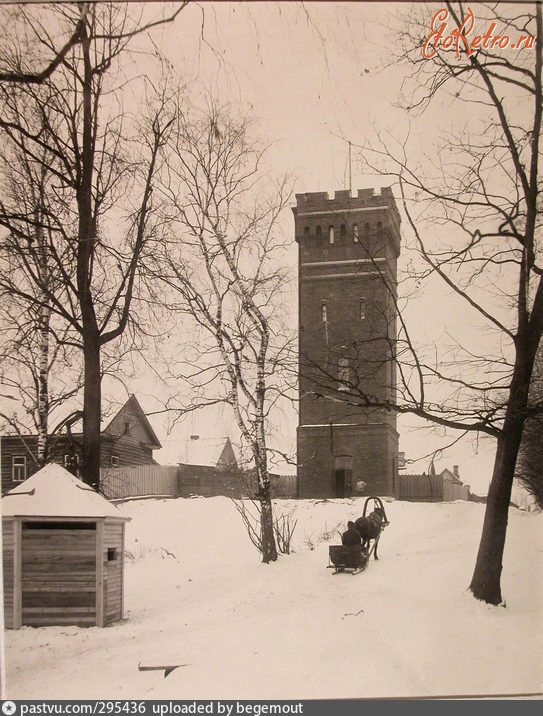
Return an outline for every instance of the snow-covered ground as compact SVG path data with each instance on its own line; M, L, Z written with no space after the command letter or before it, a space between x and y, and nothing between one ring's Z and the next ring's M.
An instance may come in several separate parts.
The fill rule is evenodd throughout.
M347 520L362 515L364 499L317 501L276 501L276 514L289 513L297 522L293 540L294 553L268 565L262 564L231 501L220 497L170 500L152 499L128 502L119 506L120 513L132 519L127 525L124 621L105 628L47 627L5 632L6 697L13 699L293 699L513 695L540 693L543 689L543 515L511 509L502 581L506 607L491 607L473 599L468 590L483 522L484 505L473 503L414 504L393 501L386 503L389 522L380 543L380 559L356 576L327 569L329 544L339 543L338 529L343 530ZM140 671L139 666L181 665L165 678L162 671Z

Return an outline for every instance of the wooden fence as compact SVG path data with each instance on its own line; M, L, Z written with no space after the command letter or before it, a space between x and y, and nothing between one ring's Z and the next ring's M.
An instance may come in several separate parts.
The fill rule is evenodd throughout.
M215 468L184 465L169 466L151 465L141 465L101 469L101 484L103 493L110 499L118 499L143 496L189 497L196 495L207 497L219 496L244 497L255 494L256 486L252 474L248 472L222 471ZM405 475L399 474L397 499L416 501L441 501L470 500L471 496L468 486L443 479L442 475ZM297 479L295 475L271 475L272 497L285 499L297 497Z
M270 475L270 479L272 488L272 496L278 498L283 498L285 499L297 497L297 475Z
M447 480L443 480L443 501L449 501L462 500L469 501L471 498L470 490L468 485L458 484Z
M100 469L101 489L104 495L110 499L116 499L140 496L165 496L178 497L178 466L140 465L136 466L125 466L117 468Z
M398 482L398 491L397 498L401 500L422 501L440 501L469 500L470 496L469 486L453 482L448 480L444 480L442 475L404 475L400 474Z
M101 469L101 490L108 499L118 499L145 496L188 497L196 495L206 497L222 496L235 497L245 497L256 494L256 486L253 475L249 472L227 471L201 466L179 465L172 466L150 465L141 465ZM279 498L296 498L297 481L295 476L287 476L271 475L272 496Z

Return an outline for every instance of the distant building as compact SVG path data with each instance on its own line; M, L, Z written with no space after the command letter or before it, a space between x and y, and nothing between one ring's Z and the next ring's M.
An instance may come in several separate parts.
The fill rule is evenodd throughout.
M220 469L239 469L238 460L235 454L231 441L229 437L216 438L212 437L202 437L198 435L192 435L187 443L184 459L180 464L187 465L209 466Z
M156 464L152 452L161 448L161 444L135 396L131 395L127 401L109 423L101 431L101 448L100 464L101 468L112 468L133 465ZM5 435L1 437L1 471L2 495L12 489L38 471L37 453L38 435ZM50 450L47 461L61 464L77 475L81 458L82 432L56 434L50 438Z
M458 465L454 465L452 471L447 468L437 473L432 461L428 473L416 474L399 474L396 495L397 499L409 501L420 501L433 502L437 501L472 500L472 495L469 485L464 484L460 477Z
M380 193L361 189L355 197L348 191L336 191L332 200L325 192L296 194L297 204L293 209L298 250L299 329L299 423L297 433L298 493L301 498L338 497L366 494L394 495L397 472L398 436L395 411L361 406L347 405L342 399L352 387L360 397L367 395L384 404L394 399L396 386L395 368L397 261L400 251L400 218L391 189L383 188Z

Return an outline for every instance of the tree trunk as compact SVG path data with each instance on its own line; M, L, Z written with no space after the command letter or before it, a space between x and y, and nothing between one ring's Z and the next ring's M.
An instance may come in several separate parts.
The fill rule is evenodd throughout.
M526 361L518 361L509 392L509 399L503 429L498 438L496 455L491 483L489 489L481 539L472 580L469 588L475 597L490 604L497 605L502 603L500 582L508 519L508 513L517 458L525 420L531 371L533 366L533 357L531 364L528 355Z
M261 508L260 512L262 547L262 561L265 563L276 561L278 556L274 533L273 516L273 511L271 497L271 487L267 465L264 435L262 427L258 432L258 443L254 446L255 450L255 464L257 473L258 491L258 497Z
M502 602L500 582L502 569L502 561L505 543L509 505L514 469L514 460L511 460L511 449L505 439L499 438L492 479L489 489L482 533L471 583L469 588L475 597L490 604L497 605Z
M83 349L84 353L84 370L83 423L83 456L82 475L83 481L100 491L100 432L101 410L100 349L97 333L84 337Z
M49 406L49 325L51 313L50 309L45 306L40 307L39 324L39 353L38 384L38 404L37 408L38 420L37 459L38 463L41 467L45 465L47 461L48 424Z
M90 42L85 25L82 31L82 49L84 58L82 147L81 162L81 177L77 192L79 220L77 267L77 283L81 314L84 361L83 438L83 458L82 475L84 482L100 490L100 428L101 412L100 339L91 288L94 253L96 237L96 221L93 212L92 190L93 184L94 158L92 98L92 70L90 58Z
M269 483L259 495L261 508L261 525L262 547L262 561L265 563L276 561L278 556L277 551L274 533L273 520L273 515L271 499L271 491Z

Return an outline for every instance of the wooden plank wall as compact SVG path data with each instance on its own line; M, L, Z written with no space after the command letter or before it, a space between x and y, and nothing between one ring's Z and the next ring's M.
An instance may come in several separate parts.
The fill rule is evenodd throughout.
M404 475L400 474L398 482L399 493L398 498L402 500L427 501L441 501L443 498L443 480L441 475Z
M52 527L45 529L25 529L23 524L22 537L22 624L32 626L59 625L73 625L88 626L96 624L96 529L60 529Z
M110 499L115 499L139 496L154 495L177 496L178 481L177 476L179 468L175 466L139 465L135 466L127 466L116 468L106 468L100 470L101 488L104 495Z
M272 495L275 498L283 498L285 499L297 497L297 475L271 475Z
M13 528L14 524L13 520L2 520L2 538L3 560L3 582L4 618L5 628L12 629L15 627L14 620L14 606L15 602L14 597L15 592L14 575L14 550L15 544Z
M254 493L256 489L254 479L250 474L233 471L224 471L209 467L184 465L180 466L140 465L106 469L101 469L101 483L102 491L108 499L121 499L129 497L151 496L189 497L196 495L207 497L221 496L244 497ZM271 475L272 496L278 498L295 498L297 487L296 475L288 476Z
M444 479L443 484L443 501L450 501L461 500L470 501L470 491L468 485L458 484Z
M249 493L254 494L254 485L250 476L237 472L221 471L210 468L205 469L198 474L197 468L192 472L189 467L178 477L178 496L183 497L199 496L206 497L225 496L235 498L247 497Z
M104 577L104 626L122 619L123 595L123 539L124 523L114 523L106 521L104 525L103 542ZM116 560L108 560L108 548L116 549Z

